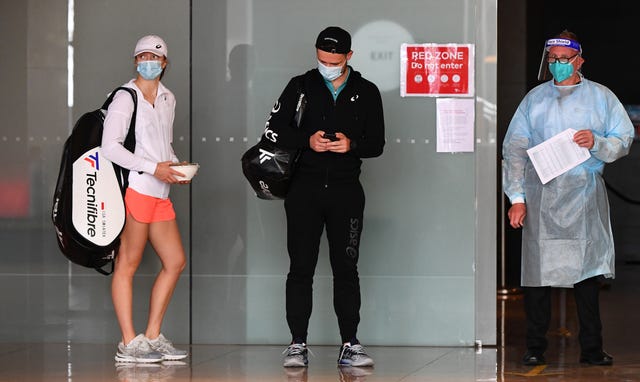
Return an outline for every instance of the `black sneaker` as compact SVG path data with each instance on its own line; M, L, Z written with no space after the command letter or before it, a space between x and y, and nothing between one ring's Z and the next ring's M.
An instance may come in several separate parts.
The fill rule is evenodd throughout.
M306 367L308 364L308 350L305 343L293 343L287 347L283 353L285 355L283 365L285 367Z
M590 355L582 354L580 358L580 363L586 363L591 365L604 366L609 366L613 364L613 357L604 351L601 351L598 353Z
M547 364L543 354L538 353L530 351L527 351L523 357L523 364L527 366L535 366Z
M339 365L347 366L362 367L373 366L374 362L372 358L368 356L364 350L363 346L359 344L349 345L351 344L345 344L340 348L340 352L338 360Z

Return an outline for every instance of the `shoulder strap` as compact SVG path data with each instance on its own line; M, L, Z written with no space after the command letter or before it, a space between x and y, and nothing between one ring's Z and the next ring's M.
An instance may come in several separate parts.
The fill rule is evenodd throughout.
M102 106L101 109L106 111L111 103L117 91L122 90L127 91L133 99L134 107L129 127L123 146L129 151L133 153L135 150L136 143L135 132L135 125L137 113L137 94L135 90L127 87L117 87L109 96ZM128 186L128 180L129 170L114 164L114 168L121 185L121 189L123 196Z
M132 152L135 150L135 124L137 112L137 94L135 90L130 88L121 86L116 88L109 96L100 109L107 110L113 99L118 90L122 90L127 91L131 95L134 104L134 108L131 119L127 135L124 142L124 147L128 150Z
M298 77L297 86L297 102L294 116L295 126L298 128L300 128L304 112L307 106L307 97L305 93L305 75Z

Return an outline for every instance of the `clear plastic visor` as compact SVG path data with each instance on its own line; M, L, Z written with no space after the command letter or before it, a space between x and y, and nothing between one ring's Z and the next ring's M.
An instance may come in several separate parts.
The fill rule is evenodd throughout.
M554 38L546 41L543 51L539 69L538 74L538 81L546 81L552 79L553 77L549 70L549 49L554 46L558 46L567 47L574 49L578 55L582 55L582 50L580 44L573 40L568 39Z

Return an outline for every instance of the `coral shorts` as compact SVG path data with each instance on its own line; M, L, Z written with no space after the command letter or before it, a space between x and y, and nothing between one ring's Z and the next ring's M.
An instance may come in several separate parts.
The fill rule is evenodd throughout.
M163 199L141 194L130 188L127 188L125 195L126 213L132 215L135 220L144 223L149 223L172 220L176 217L173 205L169 198Z

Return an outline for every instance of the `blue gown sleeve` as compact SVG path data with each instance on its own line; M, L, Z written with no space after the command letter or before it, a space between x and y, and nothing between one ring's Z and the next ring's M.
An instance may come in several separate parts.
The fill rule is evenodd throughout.
M524 185L525 167L528 160L528 156L526 152L530 145L531 136L530 125L527 115L527 97L525 97L518 107L510 123L504 140L502 149L503 155L503 190L511 202L524 202L526 199L524 191Z
M634 136L634 127L624 107L613 94L609 94L608 101L610 111L605 122L604 135L594 132L594 145L590 150L591 154L596 158L606 163L610 163L623 156L628 155Z

